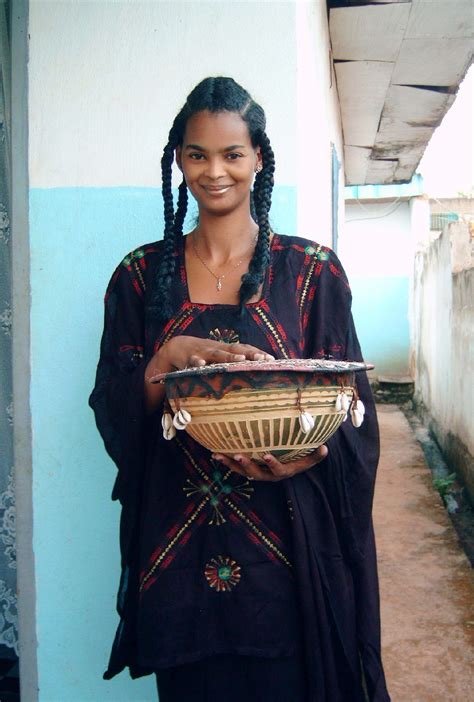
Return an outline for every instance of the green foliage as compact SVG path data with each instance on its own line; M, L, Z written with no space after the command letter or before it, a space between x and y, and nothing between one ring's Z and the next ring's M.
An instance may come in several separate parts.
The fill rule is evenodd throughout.
M433 479L433 487L438 491L440 495L444 498L450 490L456 478L456 473L452 473L446 477L441 478L441 477Z

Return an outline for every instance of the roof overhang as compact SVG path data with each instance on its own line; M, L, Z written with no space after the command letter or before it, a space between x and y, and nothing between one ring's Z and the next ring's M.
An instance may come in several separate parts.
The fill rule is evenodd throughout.
M328 0L330 33L343 125L346 185L400 183L409 182L433 133L454 101L459 85L472 62L473 42L473 6L470 0Z

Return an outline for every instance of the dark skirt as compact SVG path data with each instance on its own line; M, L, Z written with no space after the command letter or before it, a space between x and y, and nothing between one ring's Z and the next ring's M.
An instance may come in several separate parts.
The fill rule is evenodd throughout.
M201 661L161 670L157 674L157 683L160 702L217 702L221 700L228 702L307 702L306 677L302 656L295 656L271 659L236 655L218 655Z

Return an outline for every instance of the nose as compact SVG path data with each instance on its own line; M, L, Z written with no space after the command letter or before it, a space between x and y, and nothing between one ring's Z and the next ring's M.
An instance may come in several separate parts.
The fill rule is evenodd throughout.
M211 179L216 180L224 176L225 174L222 161L221 159L216 157L217 158L208 158L206 164L205 175Z

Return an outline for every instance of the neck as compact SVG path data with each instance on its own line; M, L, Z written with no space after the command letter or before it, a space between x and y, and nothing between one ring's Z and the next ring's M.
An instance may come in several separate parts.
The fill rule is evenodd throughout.
M217 265L224 265L228 262L240 258L248 253L254 242L259 228L247 211L245 216L234 212L221 217L211 216L207 213L201 211L198 225L193 233L194 240L200 251L210 263Z

